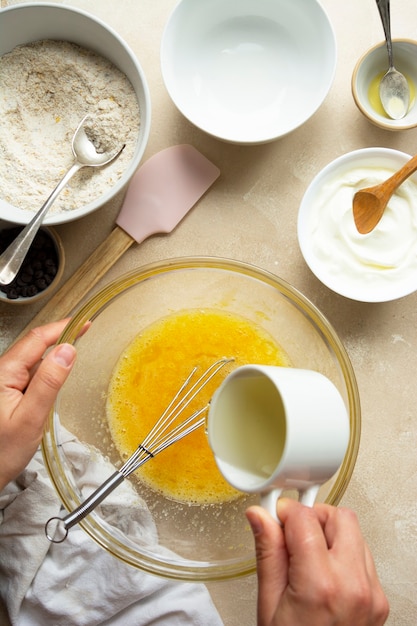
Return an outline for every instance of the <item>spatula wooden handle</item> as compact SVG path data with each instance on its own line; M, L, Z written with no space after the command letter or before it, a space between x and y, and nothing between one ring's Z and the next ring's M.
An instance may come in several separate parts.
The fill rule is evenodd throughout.
M94 251L53 296L44 307L40 310L19 335L16 340L22 337L32 328L67 317L89 291L106 273L135 241L132 237L117 225L110 234Z

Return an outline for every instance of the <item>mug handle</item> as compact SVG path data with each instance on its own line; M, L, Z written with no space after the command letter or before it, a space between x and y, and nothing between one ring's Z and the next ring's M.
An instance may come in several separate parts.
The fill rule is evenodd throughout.
M277 488L266 492L262 492L260 498L260 503L263 508L267 510L272 517L280 524L281 523L277 515L277 501L279 497L283 490L282 488Z
M278 517L276 508L277 501L283 490L281 487L270 491L261 493L261 506L268 511L273 518L277 520L280 525L281 523ZM318 491L319 491L320 485L313 485L300 492L300 502L306 506L312 507L314 505Z
M306 506L312 507L314 505L320 486L321 485L313 485L308 488L302 491L300 491L300 502Z

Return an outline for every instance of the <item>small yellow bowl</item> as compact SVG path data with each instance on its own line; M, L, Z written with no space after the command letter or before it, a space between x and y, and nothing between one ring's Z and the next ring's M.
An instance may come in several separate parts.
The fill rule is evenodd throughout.
M416 100L417 82L417 41L406 39L394 39L393 44L393 50L395 67L406 76L410 87L410 104L408 113L404 118L397 120L390 119L384 112L379 96L379 81L388 69L388 59L385 41L376 45L363 54L357 63L352 74L351 87L354 100L358 108L368 120L377 126L386 130L394 131L411 129L417 127L417 104Z

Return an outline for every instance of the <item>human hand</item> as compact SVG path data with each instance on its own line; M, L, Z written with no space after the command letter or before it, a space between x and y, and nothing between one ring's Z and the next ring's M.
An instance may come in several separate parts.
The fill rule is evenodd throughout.
M43 358L45 351L56 342L69 320L61 320L32 330L24 337L8 349L0 358L0 490L23 470L34 454L42 438L44 425L59 390L70 373L76 354L75 348L69 344L61 344L55 347Z
M381 626L387 619L389 606L379 581L371 553L361 534L356 515L348 509L319 504L311 508L289 499L283 498L278 501L277 510L282 527L262 507L250 507L246 513L254 534L257 562L258 590L258 626Z

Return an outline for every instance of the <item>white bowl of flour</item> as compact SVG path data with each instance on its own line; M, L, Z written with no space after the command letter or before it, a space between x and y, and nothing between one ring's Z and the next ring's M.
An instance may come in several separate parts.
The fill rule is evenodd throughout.
M102 168L84 168L76 174L55 202L45 220L45 224L59 224L77 219L96 210L116 195L129 181L141 161L149 137L151 114L150 94L144 73L134 54L116 32L98 19L83 11L51 4L30 3L2 9L0 23L0 155L0 219L25 225L45 201L72 163L71 138L81 119L88 113L98 117L101 127L126 144L122 154L111 164Z

